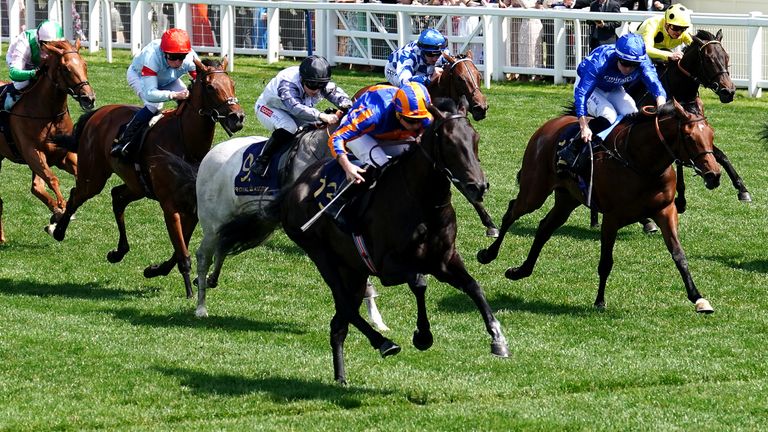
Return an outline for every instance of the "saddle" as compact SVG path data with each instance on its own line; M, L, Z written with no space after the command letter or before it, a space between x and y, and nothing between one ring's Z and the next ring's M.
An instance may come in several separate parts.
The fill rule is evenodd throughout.
M0 87L0 133L4 138L15 158L21 159L22 157L15 144L12 137L10 125L10 118L11 116L9 111L4 110L4 102L9 91L16 91L12 83L9 83Z
M371 166L366 166L365 182L361 184L355 184L348 187L345 172L336 159L327 162L321 169L320 175L311 185L312 193L318 205L318 210L328 207L325 213L332 217L340 230L348 234L357 234L360 230L359 222L369 205L376 186L376 179L380 175L380 171ZM352 163L360 167L364 166L360 161L349 155ZM343 195L336 197L343 190Z
M157 113L146 125L144 125L142 130L135 134L129 146L133 148L123 159L127 162L138 162L138 157L141 153L146 136L149 132L166 113L173 111L174 110L166 110ZM116 135L113 139L113 145L115 145L123 134L125 130L130 122L130 120L119 127Z

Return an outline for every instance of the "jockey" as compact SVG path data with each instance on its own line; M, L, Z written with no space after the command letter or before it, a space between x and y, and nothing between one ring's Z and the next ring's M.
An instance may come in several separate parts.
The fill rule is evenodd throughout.
M631 33L621 36L615 45L603 45L598 47L582 60L577 69L578 76L574 88L575 109L580 128L580 140L575 139L558 153L560 157L557 164L558 172L562 173L568 167L572 165L578 154L582 143L592 142L593 133L589 125L587 115L601 119L605 130L604 135L625 115L637 112L635 101L625 92L623 85L640 79L656 100L657 107L666 103L666 93L659 80L656 71L647 55L644 42L638 34Z
M680 4L673 4L668 8L663 16L659 15L653 16L645 20L636 31L644 40L648 56L655 62L676 61L682 59L682 52L674 49L683 44L691 45L693 41L691 35L686 31L691 27L690 10Z
M43 60L47 55L44 48L46 42L64 40L63 29L58 22L45 20L36 29L28 30L18 35L8 48L6 59L9 68L10 78L13 83L9 88L4 104L4 109L9 112L19 98L19 91L28 86L31 79L35 77Z
M427 90L423 85L416 82L410 82L399 88L387 85L377 85L372 87L357 99L347 114L342 120L338 129L330 136L329 140L332 156L336 158L346 174L347 180L354 183L361 183L365 181L362 174L365 170L351 163L347 153L351 152L361 162L378 167L386 165L390 157L402 154L422 133L432 123L432 116L426 108L432 103Z
M440 54L446 52L447 40L439 31L433 28L427 28L420 34L418 39L407 44L390 54L385 69L385 76L390 84L399 87L410 81L417 82L426 86L438 78L442 70L441 66L447 62Z
M160 40L155 40L146 45L133 60L127 71L127 82L141 100L144 105L128 123L121 137L117 140L111 151L113 157L127 156L131 141L147 124L155 114L161 110L165 101L174 100L180 101L188 98L189 92L181 79L187 73L194 79L196 75L196 67L194 62L199 56L192 50L189 37L186 31L176 28L172 28L165 31Z
M267 85L256 102L254 108L258 119L265 128L272 132L270 139L266 142L260 155L251 167L251 171L261 176L265 175L271 156L283 145L292 141L299 127L320 122L332 125L337 124L339 119L336 115L324 113L313 107L324 98L345 112L353 103L346 93L331 80L331 67L324 57L312 55L304 59L299 66L288 67L277 74Z

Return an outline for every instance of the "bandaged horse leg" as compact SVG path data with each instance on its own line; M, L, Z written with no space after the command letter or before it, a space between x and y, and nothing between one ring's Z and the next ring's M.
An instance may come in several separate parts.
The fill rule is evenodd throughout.
M375 299L378 295L377 291L369 278L366 282L366 286L364 296L364 300L370 321L377 330L382 331L387 331L391 329L385 324L376 304Z

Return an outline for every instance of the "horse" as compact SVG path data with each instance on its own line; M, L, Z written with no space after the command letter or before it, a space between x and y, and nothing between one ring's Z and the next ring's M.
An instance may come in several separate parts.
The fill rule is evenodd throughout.
M480 87L482 76L473 60L473 52L469 49L466 53L453 56L443 52L442 57L447 62L438 78L430 82L427 88L431 98L447 97L459 105L461 97L465 97L469 102L472 115L474 120L478 121L486 118L488 107L487 100ZM495 238L498 234L498 229L481 202L476 202L473 206L486 230L486 236ZM356 99L371 86L366 86L355 93L352 99ZM477 143L475 143L474 150L477 156L478 150ZM387 81L381 84L389 84Z
M417 328L411 341L418 350L426 350L434 343L425 306L426 283L417 283L414 276L418 273L429 274L467 293L479 309L492 340L491 353L504 358L509 355L506 339L478 283L468 272L455 246L456 230L456 216L451 201L451 183L471 202L481 200L487 187L484 175L472 147L478 135L468 120L466 100L458 109L452 101L446 101L442 111L433 105L429 109L435 120L423 134L420 143L386 166L379 175L359 219L359 236L348 235L325 213L305 232L301 227L319 210L313 194L331 192L314 187L320 179L325 162L318 162L308 167L287 192L281 193L268 209L268 215L281 223L286 234L304 250L317 267L333 294L335 309L330 330L335 380L340 384L346 384L343 347L350 323L362 332L383 357L397 354L402 348L371 327L359 314L367 278L375 274L385 286L407 283L417 299ZM243 214L222 228L219 247L226 252L263 241L265 234L257 229L261 215ZM357 252L356 243L365 243L365 260Z
M251 180L252 173L250 168L254 161L253 156L246 153L254 143L264 142L268 138L257 136L232 138L218 144L205 156L198 167L192 166L184 159L177 157L169 158L168 166L174 172L178 190L187 189L187 194L196 196L197 215L203 232L203 238L196 253L198 298L195 314L198 318L208 317L206 298L207 289L216 287L226 255L218 247L220 228L238 215L248 211L260 211L273 201L275 192L280 189L261 189L257 194L237 194L233 185L235 177L245 182ZM309 127L300 132L288 150L279 157L277 175L282 188L292 185L301 173L313 162L330 159L330 150L327 144L330 130L326 127ZM371 320L379 330L387 330L373 298L368 296L366 303ZM270 218L253 220L254 230L272 232L280 225ZM215 269L209 273L212 263Z
M160 203L174 252L170 259L158 265L151 265L144 269L144 276L148 278L168 274L176 263L184 280L187 298L193 297L189 274L191 265L188 250L189 240L197 223L194 207L186 196L180 196L174 188L173 174L165 164L166 155L175 154L193 163L199 163L210 149L217 122L229 133L239 131L243 125L244 114L235 95L234 82L226 71L227 59L220 61L207 59L203 61L195 60L197 75L191 86L189 98L179 104L178 108L166 113L146 133L143 144L135 161L128 162L110 156L111 147L122 126L130 120L138 107L127 105L108 105L81 117L78 121L73 135L57 137L56 143L76 150L82 157L75 187L71 190L69 205L51 233L56 240L63 241L71 217L77 209L89 199L101 192L113 172L125 182L111 190L113 211L119 232L118 247L107 254L107 260L111 263L120 262L129 250L124 220L124 212L128 204L146 197L156 200Z
M41 49L48 55L42 60L40 71L32 84L22 91L22 96L8 113L3 113L8 121L8 135L0 133L0 163L4 158L13 162L28 165L33 172L31 192L46 205L55 219L65 211L66 203L60 190L58 177L51 171L52 166L63 169L73 175L77 176L77 157L74 153L49 145L52 137L57 134L71 133L73 125L67 105L67 95L73 96L83 110L88 111L92 109L95 103L95 92L88 81L86 61L79 55L80 41L78 38L73 46L69 41L58 41L46 42ZM3 206L0 198L0 245L6 241L2 220ZM54 192L55 200L46 190L46 184Z
M631 115L611 132L594 156L593 199L589 204L604 215L601 231L601 250L598 268L599 284L594 306L604 310L606 282L613 265L612 253L618 229L647 217L652 218L660 228L666 245L683 280L688 298L700 313L710 313L714 311L710 303L697 290L690 273L687 260L678 236L678 214L674 201L676 174L671 164L676 160L691 161L701 174L709 190L719 185L720 169L713 155L713 143L714 131L704 117L701 101L697 99L694 106L684 107L673 99L653 115L646 115L642 112ZM519 192L516 198L511 200L503 218L499 236L489 247L478 252L477 258L480 263L487 264L496 258L506 233L517 219L540 208L551 193L555 194L554 205L538 226L533 243L526 259L520 267L506 269L505 276L516 281L529 276L543 247L555 230L564 224L573 210L581 204L587 204L587 199L576 178L559 178L555 171L556 150L561 137L573 134L578 122L575 116L562 116L548 121L535 132L528 143L518 175Z
M722 29L715 35L704 30L699 30L696 35L692 36L693 44L685 48L682 58L676 62L671 62L667 68L661 72L660 80L667 91L669 97L673 97L684 105L695 101L699 94L699 87L703 86L712 90L719 98L720 102L726 104L733 101L736 88L729 75L729 56L722 44ZM724 152L714 145L714 156L717 161L727 173L734 187L737 191L737 198L743 202L751 202L752 198L743 181ZM677 197L675 201L679 213L684 213L687 206L685 195L685 186L682 164L677 164ZM637 98L639 106L653 104L652 96L646 92Z

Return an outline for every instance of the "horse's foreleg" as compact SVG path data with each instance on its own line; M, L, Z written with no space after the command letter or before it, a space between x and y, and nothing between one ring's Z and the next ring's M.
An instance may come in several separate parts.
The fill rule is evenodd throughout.
M66 202L60 190L59 180L48 165L44 155L40 152L34 150L31 152L25 152L24 157L33 173L33 189L32 193L45 202L44 199L37 195L34 189L38 187L35 184L35 176L40 177L54 193L56 198L55 202L47 193L41 185L40 187L49 200L54 202L52 210L57 209L59 213L63 212L66 206Z
M378 295L377 291L369 278L367 278L364 296L364 300L368 314L370 320L378 331L388 331L389 327L385 324L377 306L375 299Z
M120 262L129 251L130 247L127 239L127 235L125 226L124 215L125 210L128 204L141 198L141 196L135 194L129 189L127 185L123 184L113 188L111 191L112 199L112 207L119 234L119 238L117 248L107 253L107 258L110 263L115 263Z
M555 230L565 223L574 209L580 205L579 201L570 195L570 193L562 189L555 190L555 204L548 214L542 219L537 229L533 243L526 259L520 267L514 268L508 268L505 273L505 277L514 280L518 280L529 276L532 272L543 247L551 237Z
M477 202L473 202L472 204L474 208L481 220L481 221L486 228L486 236L493 238L499 237L499 232L498 228L493 221L491 217L487 212L482 203Z
M443 267L444 271L433 273L438 279L451 285L467 294L475 304L482 316L488 333L492 337L491 348L491 354L505 358L509 356L509 352L507 342L499 322L495 317L481 287L475 279L468 273L464 264L458 252L455 252Z
M412 279L408 281L409 287L416 298L417 310L416 330L414 332L412 341L414 346L418 349L423 351L429 349L433 343L433 337L430 324L428 318L425 301L425 293L427 288L426 279L415 274Z
M64 210L63 208L58 208L56 202L47 191L45 185L45 181L40 177L33 173L31 186L30 190L33 195L47 206L51 213L59 217Z
M590 227L592 228L596 228L600 226L599 220L599 216L598 212L595 208L591 208L590 211Z
M710 313L714 312L708 300L702 297L698 291L693 280L688 267L688 262L680 242L678 234L678 221L674 209L667 207L654 217L654 219L661 230L667 247L683 280L686 290L688 299L696 305L696 312L701 313Z
M732 182L733 186L738 192L737 196L740 201L745 202L752 202L751 195L744 184L743 180L739 175L726 155L718 147L714 146L713 151L714 157L727 173Z
M486 264L496 259L502 243L507 232L511 226L520 216L515 213L515 210L517 199L509 201L507 210L502 219L502 225L497 237L494 241L488 248L480 250L477 254L477 260L482 264Z
M197 270L198 300L195 316L200 317L207 317L208 313L206 303L206 292L208 285L208 272L217 242L216 233L205 233L196 254Z
M678 213L681 214L685 212L687 207L687 201L685 197L685 186L683 166L679 161L676 165L677 169L676 186L677 196L674 201L676 208Z
M196 219L178 212L170 206L163 206L164 215L167 231L174 249L174 256L169 260L165 262L158 267L152 266L147 267L144 272L145 277L154 277L160 275L167 275L170 270L168 268L168 263L173 262L177 263L179 271L182 275L185 285L185 290L187 298L192 298L193 294L191 282L190 278L191 262L187 246L187 230L191 232L190 225L192 230L197 221Z
M601 232L601 246L600 257L598 266L599 284L596 298L594 304L595 307L601 310L605 308L605 290L608 278L614 264L613 253L613 249L615 244L618 227L615 221L609 217L604 217Z
M348 329L349 323L343 319L342 315L337 311L332 318L330 325L330 343L332 351L333 364L334 368L334 378L340 385L347 386L346 373L344 362L344 351L343 353L344 342L348 333Z

